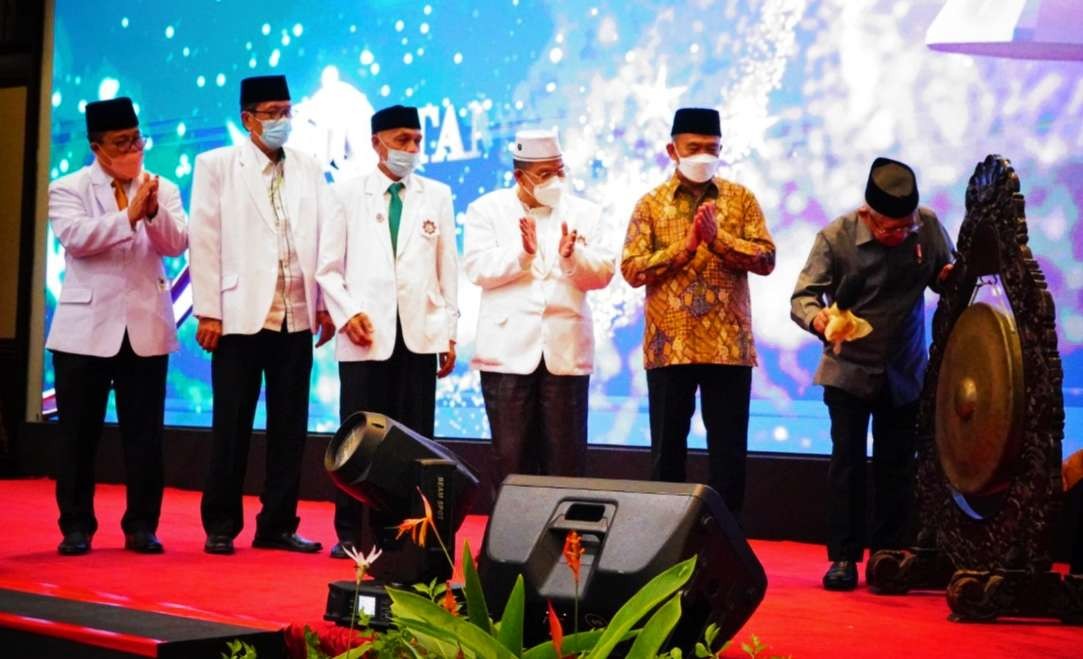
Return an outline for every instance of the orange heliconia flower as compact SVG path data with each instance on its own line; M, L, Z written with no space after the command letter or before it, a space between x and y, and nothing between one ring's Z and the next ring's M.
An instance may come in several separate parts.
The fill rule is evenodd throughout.
M421 497L425 512L423 517L419 518L410 518L406 519L396 527L398 531L396 539L401 538L404 534L409 533L413 542L421 547L425 546L428 530L430 526L435 530L433 515L431 506L424 494L418 488L418 492Z
M458 604L453 592L451 582L448 581L445 588L442 605L452 616L457 616L458 610Z
M563 659L562 647L563 641L563 630L559 618L556 613L551 602L547 600L548 612L548 622L550 630L551 639L553 644L557 659Z
M578 586L580 577L581 558L584 551L581 542L581 537L576 531L572 530L566 536L562 553L568 564L573 574L576 585Z

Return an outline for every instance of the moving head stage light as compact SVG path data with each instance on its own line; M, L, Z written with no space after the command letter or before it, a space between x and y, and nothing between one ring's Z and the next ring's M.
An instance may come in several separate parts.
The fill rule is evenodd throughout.
M419 490L431 504L434 525L453 559L455 555L455 534L471 507L477 493L479 481L475 471L444 447L384 415L371 412L357 412L345 420L331 441L325 453L324 466L336 486L368 506L362 549L367 550L376 545L384 552L368 571L378 583L364 582L357 609L373 617L371 625L378 628L388 622L390 602L383 590L382 583L407 584L449 579L452 572L440 544L430 537L424 548L414 544L408 535L396 539L397 527L404 519L424 517L425 513ZM349 626L354 607L355 584L349 580L331 583L325 618Z

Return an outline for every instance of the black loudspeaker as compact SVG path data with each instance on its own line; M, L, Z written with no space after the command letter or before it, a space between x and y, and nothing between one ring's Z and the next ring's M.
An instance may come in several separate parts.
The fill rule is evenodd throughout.
M696 569L682 595L682 618L669 642L690 650L710 622L719 625L721 638L732 638L757 608L766 591L767 577L736 522L725 507L719 494L706 485L616 480L511 475L503 482L492 513L479 560L479 571L491 613L500 616L518 574L524 575L527 607L524 631L528 643L539 643L547 638L546 600L551 601L561 617L567 633L573 628L574 580L562 554L565 537L573 529L581 535L584 552L581 562L578 630L606 625L619 608L653 577L682 560L697 555Z

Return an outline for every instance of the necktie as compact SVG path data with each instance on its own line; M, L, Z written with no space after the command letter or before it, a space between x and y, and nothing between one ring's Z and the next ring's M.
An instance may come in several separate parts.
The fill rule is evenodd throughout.
M111 185L114 189L118 210L125 210L128 206L128 199L123 185L118 181L114 179Z
M391 184L388 189L390 197L389 210L389 225L393 254L397 254L397 236L400 224L402 211L402 201L399 196L399 192L405 185L400 181Z

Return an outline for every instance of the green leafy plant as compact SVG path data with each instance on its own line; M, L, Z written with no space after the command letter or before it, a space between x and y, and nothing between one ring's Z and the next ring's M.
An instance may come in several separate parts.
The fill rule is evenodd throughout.
M329 659L328 655L322 651L318 635L307 625L304 628L304 634L306 659Z
M758 659L766 653L769 647L760 640L757 635L752 634L749 642L745 642L740 645L743 652L753 659ZM784 656L778 655L769 655L769 659L790 659L789 655Z
M760 640L756 635L751 635L751 643L747 642L741 644L741 649L747 654L754 659L767 649L767 646L763 645Z
M224 659L258 659L258 654L254 647L243 641L237 639L226 643L229 654L223 653L220 656Z
M334 659L359 659L366 656L381 659L571 659L607 659L622 644L631 643L626 656L632 659L684 659L681 648L662 649L681 617L681 591L694 572L696 557L685 560L658 574L626 602L605 627L566 635L550 603L549 612L551 640L524 649L525 585L522 574L516 579L499 621L492 620L468 542L463 544L463 564L465 612L448 583L415 584L411 589L387 587L386 591L391 599L392 627ZM452 560L432 519L431 507L419 489L426 516L405 521L398 526L399 536L409 533L413 541L424 547L428 530L433 532L453 570ZM580 559L583 552L578 536L569 534L562 552L576 581L575 604L578 609ZM696 659L716 657L731 644L713 649L720 630L713 623L705 630L703 640L695 645ZM769 648L753 635L750 643L741 644L746 654L757 659ZM365 569L376 557L356 557L358 586ZM368 617L360 615L361 627L368 627ZM310 653L307 659L325 659Z
M431 601L435 603L443 596L447 588L445 584L434 579L427 584L421 583L412 585L413 590L426 597Z
M466 617L460 617L438 604L435 583L421 589L422 594L401 589L387 588L392 601L393 623L399 628L407 631L434 657L478 657L486 659L558 659L554 642L546 642L530 648L523 649L523 624L525 608L525 586L521 576L516 580L499 624L491 620L469 546L465 543L463 553L466 608ZM630 657L654 657L680 618L680 590L693 573L696 558L691 558L659 574L620 608L607 628L571 634L563 637L560 649L561 656L577 655L581 658L606 659L622 641L634 639ZM647 615L651 616L642 627L636 627Z
M702 641L697 642L694 648L694 656L698 659L703 659L716 657L728 648L731 642L726 642L718 650L714 650L714 644L719 632L719 628L716 624L710 623L704 632L704 637Z

